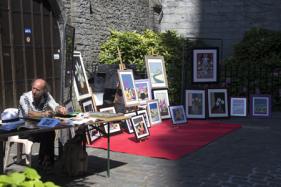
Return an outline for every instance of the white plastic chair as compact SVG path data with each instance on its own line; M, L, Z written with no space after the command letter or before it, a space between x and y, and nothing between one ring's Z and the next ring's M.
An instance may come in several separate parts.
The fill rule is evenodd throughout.
M25 157L26 155L25 161L28 166L31 166L32 148L33 142L27 139L20 139L18 135L9 137L7 141L6 140L5 151L4 164L3 169L5 173L7 167L10 154L11 147L13 143L17 143L17 163L19 163L22 159L22 145L24 145L24 151Z

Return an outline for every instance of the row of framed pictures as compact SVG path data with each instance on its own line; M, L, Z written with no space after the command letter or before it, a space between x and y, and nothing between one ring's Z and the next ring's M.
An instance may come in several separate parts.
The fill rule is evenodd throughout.
M227 89L207 89L207 100L205 99L206 91L204 90L186 90L185 95L185 106L186 114L187 118L206 118L206 104L208 108L208 117L228 117L229 113L228 98ZM258 117L269 117L271 114L271 95L250 95L250 115ZM247 116L248 112L248 102L246 97L230 97L230 116L238 116L243 117Z

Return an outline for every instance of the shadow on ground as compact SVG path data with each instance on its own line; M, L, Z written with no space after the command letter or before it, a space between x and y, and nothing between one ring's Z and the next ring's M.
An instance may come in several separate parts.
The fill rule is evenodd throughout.
M53 172L44 171L40 170L37 169L42 178L43 181L52 181L56 184L62 186L69 186L70 183L72 187L73 186L90 186L96 184L93 182L85 180L88 176L95 175L96 175L107 178L107 160L108 159L90 155L88 157L88 172L82 176L71 177L66 174L62 169L59 163L59 160L57 163L59 164L56 164ZM127 164L127 163L111 160L110 163L110 169L112 169ZM87 183L91 182L90 183L92 184L85 184Z

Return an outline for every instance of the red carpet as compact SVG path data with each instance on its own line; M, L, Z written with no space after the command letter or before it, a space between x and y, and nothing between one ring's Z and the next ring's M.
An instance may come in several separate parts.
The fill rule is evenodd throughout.
M188 121L188 124L172 127L170 120L166 120L160 124L156 125L149 129L150 131L150 135L146 141L140 142L136 142L134 134L128 134L125 132L121 134L112 136L110 139L110 147L111 151L120 152L144 156L151 157L163 158L173 160L178 159L187 154L195 151L199 149L220 137L221 137L241 127L240 125L236 124L223 124L215 122L203 120L192 120ZM101 138L89 146L97 148L107 149L107 138Z

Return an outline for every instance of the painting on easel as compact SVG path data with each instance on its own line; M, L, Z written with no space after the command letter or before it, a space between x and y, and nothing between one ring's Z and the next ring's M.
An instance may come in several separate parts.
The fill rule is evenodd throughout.
M135 84L134 82L134 78L132 70L118 70L118 74L121 87L121 89L123 94L124 102L126 107L135 106L137 106L139 103L138 96L136 90Z

